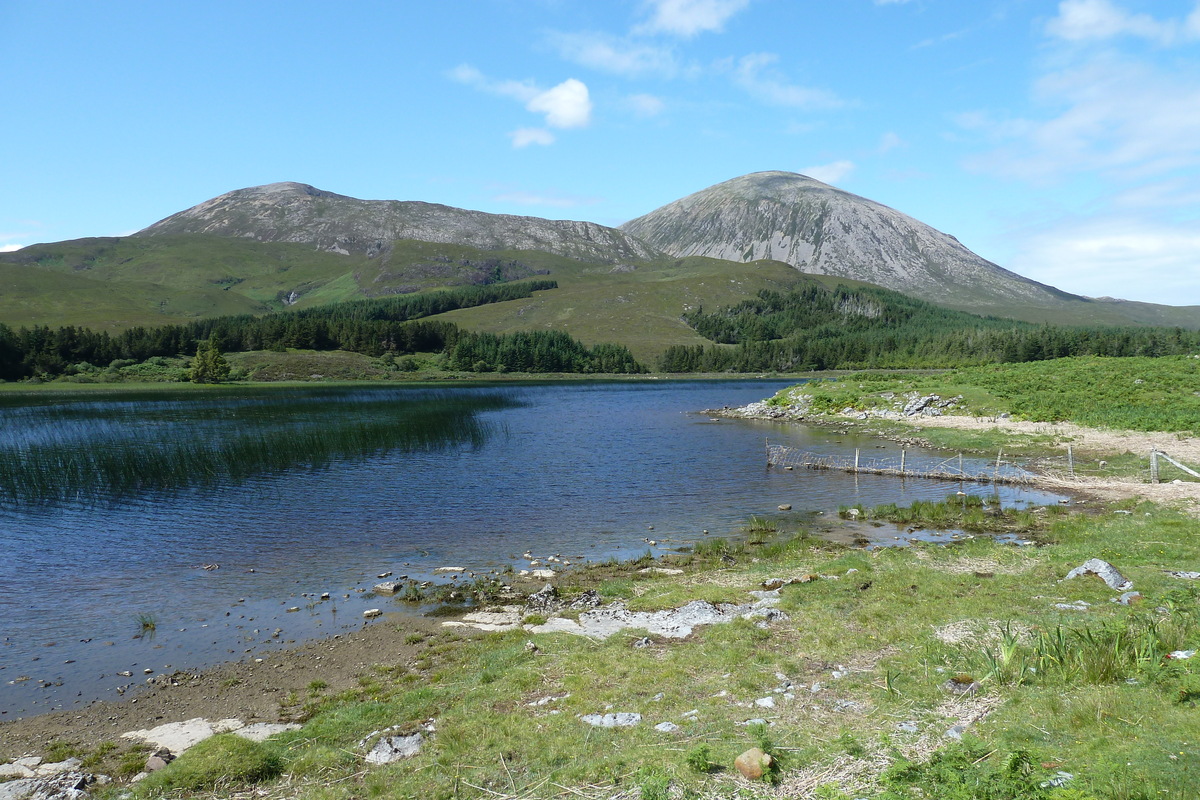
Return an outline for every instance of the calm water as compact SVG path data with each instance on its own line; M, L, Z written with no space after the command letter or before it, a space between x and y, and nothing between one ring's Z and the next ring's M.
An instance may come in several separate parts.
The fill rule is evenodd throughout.
M787 384L763 381L639 382L488 387L237 390L204 396L167 394L0 406L0 495L0 720L103 698L144 679L143 669L166 672L250 656L273 645L360 627L365 607L401 608L388 599L360 597L385 571L424 580L440 565L482 570L529 566L520 554L596 560L642 554L682 547L704 535L730 535L753 514L773 515L783 502L799 510L834 510L841 505L941 499L961 488L958 484L823 472L767 470L764 439L831 454L861 447L879 456L897 447L889 443L779 423L710 420L698 410L760 400ZM1005 488L1005 503L1054 502L1056 495ZM155 618L155 638L134 638L142 613ZM992 494L992 487L966 486L965 491Z

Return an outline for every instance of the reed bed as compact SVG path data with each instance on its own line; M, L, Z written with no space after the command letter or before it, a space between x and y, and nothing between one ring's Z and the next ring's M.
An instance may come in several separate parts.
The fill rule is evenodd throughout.
M489 436L489 426L479 420L478 413L511 405L513 401L498 393L464 397L442 393L395 390L305 390L196 398L156 395L151 398L104 399L0 408L0 501L14 505L118 500L142 493L160 493L239 482L258 476L303 469L321 469L340 461L368 459L395 450L424 450L461 445L478 446Z

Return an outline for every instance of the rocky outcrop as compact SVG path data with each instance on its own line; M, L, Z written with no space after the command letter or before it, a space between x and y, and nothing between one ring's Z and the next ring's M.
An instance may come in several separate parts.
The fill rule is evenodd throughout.
M362 200L326 191L302 183L286 182L235 190L163 219L136 234L140 237L175 234L208 234L270 242L299 242L313 245L316 249L343 254L357 253L385 260L394 241L407 240L464 245L486 250L536 250L584 260L613 263L654 258L661 254L625 232L590 222L553 220L531 217L491 214L418 201Z
M798 174L777 171L755 173L727 181L688 196L621 225L621 229L674 256L696 255L746 262L767 258L788 263L802 272L839 276L873 283L944 305L983 309L1008 305L1056 305L1067 299L1081 299L1008 271L968 250L957 239L886 206Z

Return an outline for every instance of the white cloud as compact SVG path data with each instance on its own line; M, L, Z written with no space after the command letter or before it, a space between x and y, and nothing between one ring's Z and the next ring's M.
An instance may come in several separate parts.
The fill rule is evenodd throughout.
M646 5L650 18L635 28L635 33L646 34L665 33L685 38L689 38L703 32L720 32L729 19L748 5L750 0L647 0Z
M0 253L14 252L23 248L26 245L10 244L4 244L0 246Z
M1146 64L1106 54L1079 66L1043 76L1034 86L1035 99L1058 112L1045 119L996 120L978 113L960 115L957 120L963 129L974 130L1002 143L1000 149L967 162L978 170L1034 180L1049 180L1066 174L1100 170L1117 179L1142 179L1180 168L1200 165L1200 74L1168 74Z
M846 160L840 160L829 164L813 166L801 169L801 173L824 183L835 184L852 173L856 166L853 162Z
M1130 13L1109 0L1063 0L1059 6L1059 14L1047 23L1046 30L1050 35L1067 41L1078 42L1109 39L1121 36L1129 36L1146 39L1162 45L1170 45L1187 38L1193 38L1200 33L1200 6L1185 20L1159 20L1148 14L1138 14Z
M587 85L572 77L545 91L530 81L498 80L491 79L469 64L461 64L446 73L447 78L489 93L518 100L529 112L544 115L546 127L562 129L586 127L591 121L592 105ZM529 128L517 129L509 134L514 147L520 148L533 144L546 146L555 142L554 135L543 128Z
M874 0L875 5L881 5L904 4L909 2L912 0Z
M539 128L521 128L509 134L514 148L522 148L532 145L548 146L552 144L556 141L555 137L550 131Z
M627 76L655 75L661 77L672 77L679 72L679 66L673 52L668 48L643 42L635 42L600 33L575 33L553 32L548 35L549 43L558 50L561 57L583 66L605 72Z
M548 90L536 94L525 105L530 112L545 114L546 124L555 128L566 129L584 127L590 123L592 107L587 86L579 80L571 78Z
M774 105L808 109L841 107L844 103L834 94L823 90L806 87L791 83L774 66L779 59L778 55L771 53L756 53L741 57L733 68L733 81L761 101Z
M1019 273L1074 293L1176 305L1200 305L1200 233L1192 226L1172 226L1148 220L1121 216L1078 223L1069 222L1039 231L1025 240L1008 266Z
M652 117L662 113L665 108L665 104L663 100L655 96L648 94L636 94L627 98L627 105L637 116L644 117Z

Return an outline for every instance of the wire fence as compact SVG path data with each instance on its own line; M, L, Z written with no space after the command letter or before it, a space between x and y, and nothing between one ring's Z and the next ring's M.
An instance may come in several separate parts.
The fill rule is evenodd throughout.
M778 444L766 443L767 465L789 469L837 470L849 473L1002 484L1030 484L1036 476L1013 463L1004 460L1002 450L994 461L982 462L973 458L967 461L962 454L943 459L911 454L903 449L899 457L865 457L857 448L852 456L819 454Z

